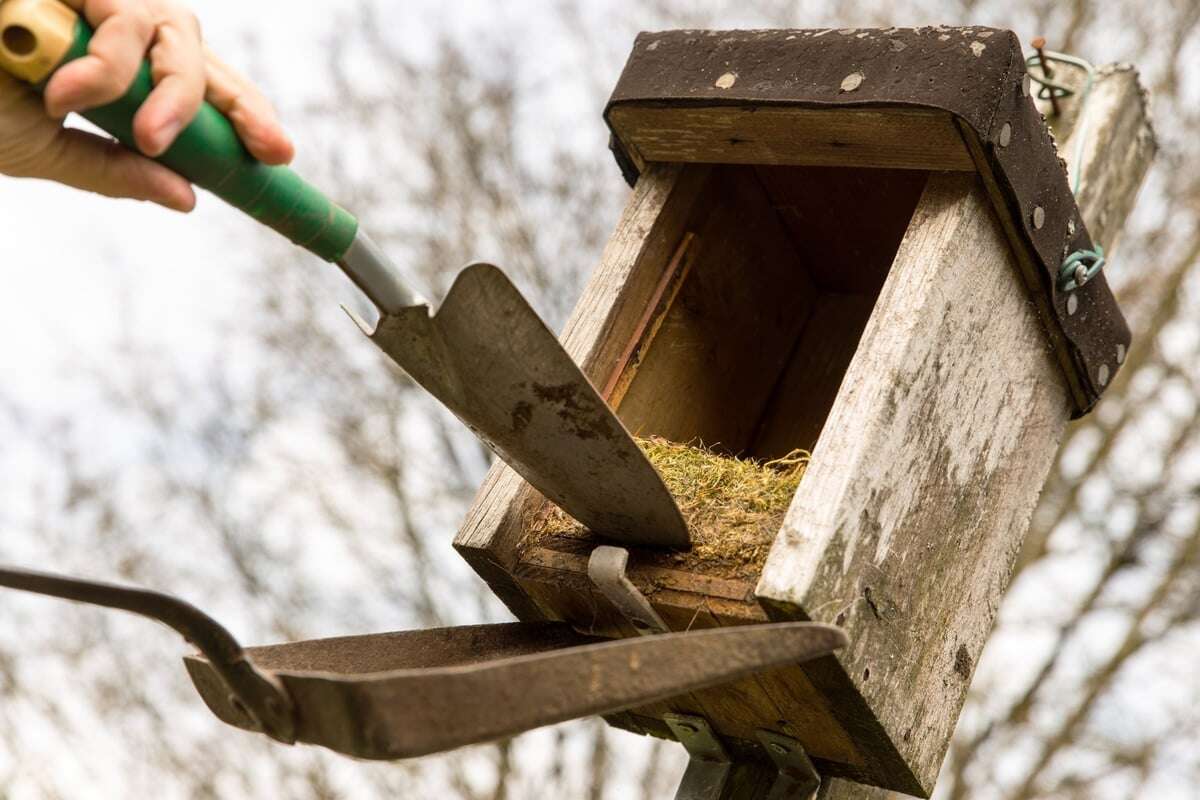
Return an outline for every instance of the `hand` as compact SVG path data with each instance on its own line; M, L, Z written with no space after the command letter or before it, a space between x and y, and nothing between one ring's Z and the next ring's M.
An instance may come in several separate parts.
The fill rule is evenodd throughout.
M196 18L174 0L63 0L84 15L95 30L87 55L59 69L49 81L42 99L20 82L0 72L0 173L18 177L44 178L112 197L148 200L185 213L194 207L196 194L187 180L148 158L161 155L195 116L205 99L228 116L250 153L267 164L289 163L295 152L272 107L257 88L206 50ZM80 112L112 102L125 94L148 53L155 87L133 120L135 139L142 154L135 153L104 137L63 127L62 120L69 112Z

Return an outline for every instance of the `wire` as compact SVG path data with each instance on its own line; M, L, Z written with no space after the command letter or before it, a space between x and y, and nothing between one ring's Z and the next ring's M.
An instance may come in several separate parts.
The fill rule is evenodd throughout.
M1093 88L1095 79L1095 67L1089 61L1072 55L1051 51L1043 51L1046 61L1072 66L1085 72L1085 82L1078 101L1080 116L1076 123L1075 137L1077 141L1074 163L1072 193L1078 194L1081 178L1082 158L1088 134L1088 116L1086 102ZM1051 80L1045 76L1046 65L1037 53L1026 58L1027 69L1037 65L1041 70L1041 75L1029 72L1030 78L1041 86L1038 92L1038 99L1063 98L1075 95L1075 90L1063 84Z
M1025 62L1030 79L1039 84L1038 98L1043 100L1075 96L1076 91L1070 87L1049 79L1046 75L1047 62L1061 63L1085 71L1085 81L1078 98L1079 116L1077 120L1074 135L1076 142L1072 171L1072 193L1077 196L1081 185L1084 150L1089 132L1089 116L1086 102L1093 88L1095 80L1095 67L1087 60L1068 54L1044 50L1039 54L1030 55ZM1077 250L1068 255L1061 264L1059 276L1059 288L1064 291L1072 291L1080 287L1100 273L1106 263L1103 246L1097 244L1094 250ZM1029 69L1035 66L1040 67L1041 76Z

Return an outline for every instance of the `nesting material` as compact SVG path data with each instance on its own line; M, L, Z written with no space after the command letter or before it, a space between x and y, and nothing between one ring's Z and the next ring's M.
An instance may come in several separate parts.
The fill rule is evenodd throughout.
M691 552L664 555L663 564L733 577L755 577L760 570L809 461L809 453L798 449L786 457L765 463L721 455L701 445L682 444L655 437L636 440L661 475L680 508L694 543ZM591 535L586 528L553 505L548 503L531 526L533 534L586 538Z

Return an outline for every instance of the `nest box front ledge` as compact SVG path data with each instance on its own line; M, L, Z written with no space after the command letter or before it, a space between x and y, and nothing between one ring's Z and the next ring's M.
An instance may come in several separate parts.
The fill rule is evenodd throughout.
M562 339L630 432L765 464L800 448L813 454L806 473L765 539L749 541L739 559L726 546L675 553L630 547L628 575L666 629L683 630L783 619L810 619L842 626L851 642L840 654L615 715L613 725L675 739L679 715L702 718L735 758L764 761L763 735L783 735L801 744L820 773L921 796L930 793L1035 503L1069 418L1092 406L1122 362L1129 333L1102 278L1067 293L1052 275L1068 249L1091 246L1090 225L1110 248L1152 157L1154 146L1135 73L1105 72L1082 113L1094 115L1080 170L1079 206L1027 89L1019 46L1011 33L981 28L873 31L667 32L640 36L607 110L618 160L636 185ZM577 530L568 535L543 525L554 508L510 470L498 465L488 476L455 545L519 618L567 620L580 630L608 636L636 635L640 628L588 575L589 554L603 541ZM749 534L731 527L727 543Z

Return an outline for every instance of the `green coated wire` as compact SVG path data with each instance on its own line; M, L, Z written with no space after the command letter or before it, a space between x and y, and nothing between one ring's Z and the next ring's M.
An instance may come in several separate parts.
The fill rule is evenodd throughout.
M1085 72L1085 82L1079 97L1080 117L1076 124L1075 136L1077 140L1073 171L1072 193L1077 196L1080 188L1084 147L1087 141L1089 117L1086 102L1094 85L1096 68L1087 60L1067 54L1051 51L1042 51L1046 61L1070 65ZM1059 288L1064 291L1073 291L1097 275L1106 263L1103 247L1099 244L1092 250L1081 249L1069 254L1060 267ZM1068 86L1051 80L1045 76L1045 64L1041 55L1035 54L1027 58L1026 63L1028 74L1041 87L1038 92L1039 99L1061 98L1073 96L1077 93ZM1028 70L1035 66L1040 67L1041 75Z
M1043 51L1046 61L1070 65L1085 71L1085 82L1079 98L1081 118L1077 121L1076 134L1077 140L1074 175L1072 190L1074 194L1078 193L1080 183L1083 151L1088 132L1088 118L1086 103L1094 85L1095 69L1091 63L1084 59L1072 55L1049 51ZM1042 76L1029 72L1030 78L1041 86L1038 95L1039 99L1061 98L1073 96L1076 92L1065 85L1052 81L1045 76L1045 66L1037 53L1026 58L1027 69L1034 66L1041 68Z
M1064 261L1060 269L1059 278L1059 287L1065 291L1071 291L1083 285L1098 274L1106 263L1103 247L1097 244L1094 250L1078 250L1070 254Z

